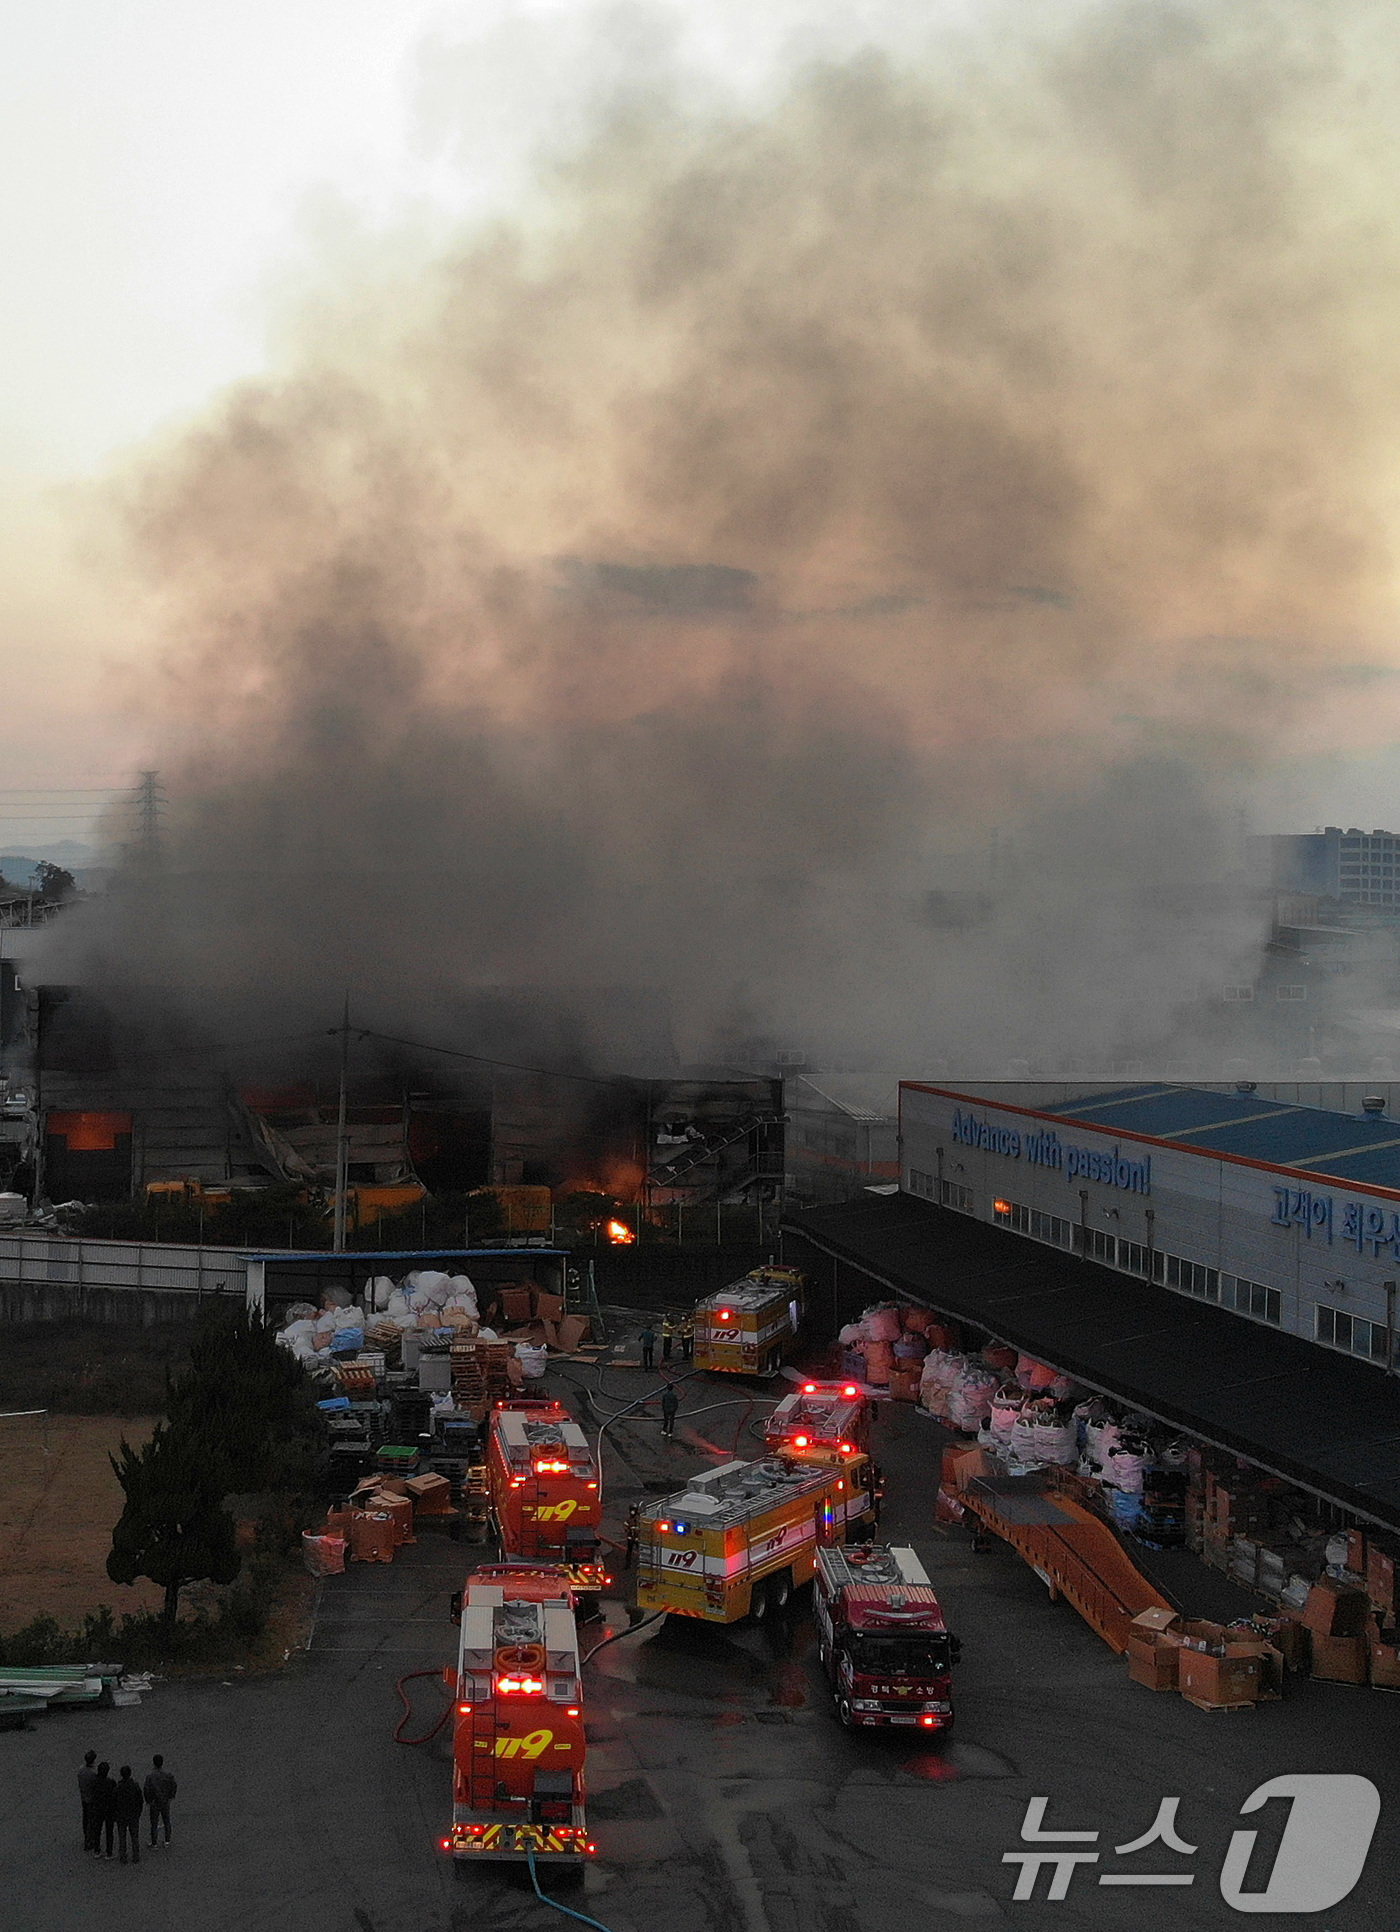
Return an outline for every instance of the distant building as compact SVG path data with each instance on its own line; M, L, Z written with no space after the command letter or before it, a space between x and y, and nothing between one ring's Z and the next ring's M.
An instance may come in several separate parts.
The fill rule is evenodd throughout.
M1253 835L1248 842L1250 874L1256 884L1275 893L1308 895L1338 902L1400 910L1400 834L1379 829L1371 832L1330 826L1311 834Z

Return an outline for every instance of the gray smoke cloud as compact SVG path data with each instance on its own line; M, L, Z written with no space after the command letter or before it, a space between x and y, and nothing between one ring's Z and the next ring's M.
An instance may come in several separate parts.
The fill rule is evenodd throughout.
M571 151L546 157L520 207L438 245L357 243L287 323L279 366L149 453L121 490L133 578L167 642L143 698L170 798L163 870L73 928L88 977L239 992L279 1011L333 1009L347 983L383 1024L457 1025L474 988L541 987L577 1007L582 1051L626 1060L618 988L660 992L690 1057L766 1032L830 1061L907 1073L1177 1053L1199 992L1249 970L1258 916L1198 891L1239 868L1238 806L1282 756L1331 744L1359 666L1380 664L1393 605L1388 482L1395 427L1396 240L1386 201L1395 158L1396 28L1384 8L1265 3L1239 7L1110 4L1058 17L1016 9L919 59L878 49L798 66L761 106L703 100L673 75L630 78Z

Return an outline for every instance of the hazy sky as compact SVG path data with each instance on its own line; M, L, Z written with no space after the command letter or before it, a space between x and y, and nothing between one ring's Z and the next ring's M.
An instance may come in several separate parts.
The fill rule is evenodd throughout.
M227 382L265 367L281 316L361 224L373 232L442 228L517 192L535 143L566 134L600 92L672 66L752 90L797 50L847 51L867 38L906 47L979 10L963 5L815 0L679 0L645 7L566 0L462 5L430 0L251 0L223 9L168 0L54 0L42 7L7 0L0 65L0 346L7 379L0 389L0 651L8 720L6 786L77 785L123 780L147 737L120 665L142 649L143 617L114 599L86 562L96 538L92 486L146 439L195 414ZM1400 818L1387 804L1396 762L1377 736L1377 690L1359 690L1356 747L1342 738L1260 803L1265 816ZM0 845L17 839L0 800Z
M123 779L141 752L142 722L124 711L120 661L142 643L140 618L112 603L82 563L92 538L84 484L154 433L197 411L223 384L264 367L272 322L321 252L354 228L431 226L510 197L539 136L560 137L600 89L673 60L743 86L796 41L843 50L874 30L888 44L918 33L957 7L831 4L831 0L769 0L760 13L730 0L635 6L572 0L244 0L234 9L164 0L52 0L42 7L6 0L0 37L0 362L0 652L8 721L6 786L73 785ZM13 825L0 820L0 843L14 844Z

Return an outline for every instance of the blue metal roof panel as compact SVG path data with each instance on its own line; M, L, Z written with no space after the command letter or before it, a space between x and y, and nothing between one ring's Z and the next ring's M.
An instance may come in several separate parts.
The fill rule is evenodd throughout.
M1169 1139L1186 1131L1194 1142L1202 1137L1199 1130L1214 1128L1217 1123L1258 1117L1264 1119L1292 1110L1277 1102L1258 1100L1248 1095L1215 1093L1200 1089L1181 1088L1165 1093L1160 1089L1122 1090L1118 1099L1108 1094L1068 1107L1046 1109L1059 1117L1112 1130L1128 1131Z
M1315 1166L1308 1170L1324 1178L1332 1177L1378 1187L1400 1189L1400 1146L1393 1146L1387 1149L1331 1160L1320 1166Z
M1068 1122L1074 1121L1107 1132L1129 1132L1169 1141L1184 1137L1185 1144L1207 1154L1225 1154L1284 1167L1304 1162L1315 1175L1391 1187L1400 1186L1400 1123L1387 1119L1373 1119L1307 1106L1260 1100L1245 1094L1182 1088L1164 1094L1159 1088L1124 1087L1066 1107L1045 1110Z

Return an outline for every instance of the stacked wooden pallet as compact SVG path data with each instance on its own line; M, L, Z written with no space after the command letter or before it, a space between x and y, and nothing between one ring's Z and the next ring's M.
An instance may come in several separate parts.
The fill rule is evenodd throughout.
M450 1354L451 1387L455 1408L472 1414L479 1421L483 1420L491 1405L507 1396L511 1388L508 1366L512 1351L509 1343L462 1340L452 1343Z

